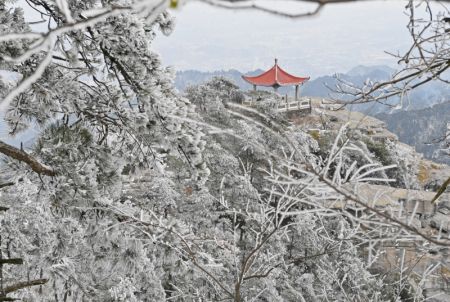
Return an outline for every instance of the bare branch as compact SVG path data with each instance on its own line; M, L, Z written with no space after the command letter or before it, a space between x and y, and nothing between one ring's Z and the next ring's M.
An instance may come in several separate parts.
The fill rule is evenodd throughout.
M423 1L417 6L413 0L410 0L407 6L410 21L407 27L410 33L412 41L410 47L403 55L387 53L397 59L400 66L400 70L391 76L389 80L378 82L368 82L361 86L350 83L338 78L338 83L335 88L331 88L332 94L344 95L348 96L352 99L346 101L340 100L334 97L334 102L342 104L357 104L371 102L378 102L382 103L395 96L400 97L400 106L404 97L412 90L429 82L435 80L448 84L449 80L444 78L450 68L450 51L448 41L450 37L450 33L445 15L447 12L432 13L430 5L428 1ZM416 15L416 10L423 4L425 4L425 12L429 16L425 19Z
M259 11L273 15L288 18L294 19L298 19L315 16L327 5L332 4L343 3L356 2L360 2L363 0L294 0L290 2L296 2L300 5L306 3L310 3L318 5L313 9L303 13L293 13L287 12L274 8L270 8L266 6L261 5L265 1L238 0L202 0L200 1L209 5L225 9L238 10L250 10ZM445 0L442 2L446 2L449 0Z

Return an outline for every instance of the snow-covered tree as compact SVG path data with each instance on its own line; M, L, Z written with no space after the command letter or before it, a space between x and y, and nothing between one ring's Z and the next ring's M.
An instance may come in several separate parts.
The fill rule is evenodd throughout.
M363 148L349 140L345 127L340 130L325 157L318 156L319 145L311 136L295 128L289 128L275 115L239 105L243 96L233 84L223 79L216 79L204 85L190 88L185 96L178 95L172 85L173 71L163 67L151 44L158 30L168 35L174 23L166 11L167 2L129 0L101 1L27 0L49 25L46 32L35 32L30 22L24 19L22 10L0 0L0 66L20 78L14 83L0 83L1 103L11 135L36 127L40 133L30 151L0 142L0 152L6 156L2 169L0 205L8 209L0 214L2 255L24 259L22 266L2 268L2 290L23 281L29 285L13 293L14 297L27 301L250 301L319 301L323 300L382 301L390 299L392 292L382 279L370 273L358 247L381 235L391 239L392 230L415 238L430 239L402 220L376 209L354 196L352 186L371 181L388 181L381 172L388 168L369 160ZM353 217L341 206L349 201L370 213ZM430 237L431 242L442 243L439 238ZM47 279L45 284L30 281Z
M33 33L25 20L21 9L12 7L1 1L0 9L2 42L0 46L2 68L19 74L21 78L15 85L2 86L3 106L7 111L6 118L12 135L31 127L41 130L31 153L1 142L1 152L9 156L3 168L5 181L12 184L2 192L2 205L10 208L2 218L3 243L10 239L9 252L25 259L26 266L5 272L5 281L44 275L50 279L46 288L24 295L29 299L42 301L43 297L50 299L106 301L110 298L128 297L130 290L125 288L128 281L132 282L139 292L142 288L151 289L151 294L139 293L150 300L160 299L164 292L156 269L152 267L151 250L136 237L135 227L128 227L121 217L109 212L108 208L117 208L121 211L133 211L135 206L123 195L124 181L149 170L148 177L166 184L170 190L172 177L166 166L171 156L185 163L186 182L201 188L209 173L201 154L204 145L201 129L192 121L193 108L188 101L178 96L172 87L172 71L162 67L158 55L151 50L151 43L158 27L164 34L170 32L173 22L167 13L154 14L145 9L140 15L126 6L137 4L126 1L30 1L30 5L43 13L43 17L51 24L47 33ZM174 197L167 189L167 206ZM163 207L163 196L158 196L157 205ZM115 225L125 225L119 231Z

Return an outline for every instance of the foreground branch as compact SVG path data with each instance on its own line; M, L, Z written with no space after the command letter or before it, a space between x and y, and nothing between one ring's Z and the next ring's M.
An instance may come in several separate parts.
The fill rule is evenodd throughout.
M12 182L8 182L0 184L0 189L6 187L12 186L16 183Z
M21 289L29 287L34 286L42 285L48 282L48 279L35 279L37 280L26 281L17 283L13 285L5 287L3 290L3 293L6 294L14 292Z
M36 173L50 176L54 176L55 172L50 168L41 163L33 157L24 151L8 144L0 140L0 152L8 156L17 160L25 163Z
M437 203L438 198L443 194L450 185L450 176L443 184L439 189L434 197L431 202L432 203Z

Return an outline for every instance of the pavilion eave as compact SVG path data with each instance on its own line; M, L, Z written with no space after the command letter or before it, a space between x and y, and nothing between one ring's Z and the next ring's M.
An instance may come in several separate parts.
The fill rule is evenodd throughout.
M302 85L311 78L308 78L310 77L305 78L300 81L296 82L283 83L277 82L268 84L260 83L256 83L252 81L248 77L244 76L242 76L243 79L250 84L253 85L264 87L282 87L289 86Z
M241 76L245 81L255 86L271 87L276 88L283 86L298 86L309 80L309 77L300 77L290 74L281 68L278 64L277 59L275 59L275 63L272 68L256 76Z

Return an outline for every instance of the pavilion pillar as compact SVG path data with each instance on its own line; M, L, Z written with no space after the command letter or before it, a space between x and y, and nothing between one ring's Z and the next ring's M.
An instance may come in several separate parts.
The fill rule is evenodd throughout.
M295 85L295 101L298 101L298 97L299 85Z
M256 85L253 85L253 91L256 91L257 87Z

